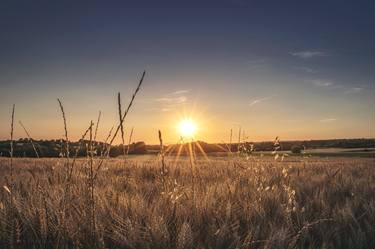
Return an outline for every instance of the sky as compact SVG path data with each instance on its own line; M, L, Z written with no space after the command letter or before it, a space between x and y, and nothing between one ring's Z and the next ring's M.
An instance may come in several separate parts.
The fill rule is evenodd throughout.
M178 123L187 116L198 124L195 139L211 142L228 142L231 128L235 135L241 126L244 138L250 141L273 140L277 135L282 140L322 139L375 137L375 97L375 1L275 1L235 0L197 1L13 1L0 1L0 139L9 139L11 108L15 103L15 138L27 137L17 121L22 121L34 139L59 139L65 134L57 99L61 98L66 114L70 140L77 140L93 119L95 123L100 109L102 115L97 137L103 141L112 126L118 124L117 93L121 92L123 108L127 105L143 71L147 70L145 80L125 123L126 137L134 126L134 140L157 144L159 128L167 144L179 141Z

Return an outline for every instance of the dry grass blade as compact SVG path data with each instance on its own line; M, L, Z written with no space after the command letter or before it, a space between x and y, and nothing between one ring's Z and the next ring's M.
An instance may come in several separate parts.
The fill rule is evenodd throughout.
M10 194L11 193L10 189L6 186L4 185L3 187L5 191L9 193Z
M69 164L69 149L70 151L69 144L68 131L67 126L66 117L64 109L62 103L60 99L57 99L62 115L64 125L64 129L65 143L66 154L67 164Z
M124 121L131 107L132 106L136 96L139 91L144 79L146 72L147 71L144 71L139 82L137 87L134 93L133 94L128 106L120 121L119 125L118 125L114 134L108 145L107 150L105 154L105 157L108 157L110 152L111 147L120 129L120 128ZM103 159L100 161L96 170L95 177L96 177L98 172L102 166L105 158L101 158Z
M163 144L162 135L160 130L159 129L158 133L160 145L160 153L162 165L162 175L164 176L166 172L165 169L164 151Z
M126 153L125 149L124 145L125 147L124 133L123 122L121 122L122 118L122 112L121 99L121 95L119 91L118 94L118 110L120 126L121 136L121 143L122 141L121 145L123 150L124 161L125 159L125 155Z
M94 139L92 140L96 141L98 129L101 118L101 111L99 111L98 117L95 129Z
M102 148L101 155L101 157L105 155L106 151L108 150L108 146L107 144L111 136L112 132L114 128L114 126L112 126L104 142L104 147L106 148Z
M331 218L323 218L325 219L320 219L313 222L309 223L305 225L299 230L297 234L293 236L289 244L290 244L290 248L296 248L297 243L299 239L300 239L303 234L313 227L318 225L322 223L328 222L332 222L334 220Z
M239 129L238 138L238 144L242 143L241 142L241 134L242 128L240 125Z
M72 163L69 170L69 174L68 179L71 179L73 172L76 160L78 156L79 150L81 149L84 142L84 140L88 132L92 129L93 124L94 123L90 122L90 126L86 129L84 133L81 137L79 145L76 149L75 151L75 155L74 155Z
M94 158L93 147L93 131L92 129L94 124L91 120L90 124L89 133L89 166L90 164L89 173L89 183L90 189L91 219L91 225L92 241L94 241L96 228L95 217L95 207L94 190L95 186L94 173L93 156Z
M232 141L233 131L234 130L230 129L230 136L229 147L229 151L232 152L232 147L231 149L232 145Z
M131 143L134 130L134 127L132 127L129 137L128 144L127 148L126 155L128 155L130 150L130 145Z
M30 142L37 157L38 159L39 157L39 155L37 151L34 143L33 140L30 135L26 128L20 120L19 123L25 132L28 138L28 139Z
M12 185L13 183L13 158L14 148L13 144L14 126L14 120L15 108L15 104L13 104L11 119L11 123L10 140L10 175Z
M128 106L123 115L118 126L117 127L115 132L110 142L111 146L118 133L120 128L124 121L130 109L133 104L134 100L136 96L139 91L144 79L146 72L145 70L142 75L138 85L134 93L133 94Z

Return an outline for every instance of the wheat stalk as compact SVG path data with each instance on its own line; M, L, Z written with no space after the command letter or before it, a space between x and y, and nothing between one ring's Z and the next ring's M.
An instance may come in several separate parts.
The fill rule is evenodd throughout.
M124 132L123 123L121 122L122 116L121 98L121 95L119 91L118 93L118 110L120 126L121 136L121 144L123 152L124 160L124 164L125 162L125 157L126 151L124 145L125 147Z
M142 75L138 85L135 91L132 96L131 101L130 101L128 106L121 119L120 118L120 122L116 129L116 130L110 142L110 144L111 146L116 137L119 131L119 130L123 123L130 109L133 104L135 98L143 82L144 76L145 78L146 71L144 71Z
M162 170L161 172L163 176L164 176L166 172L165 169L165 163L164 152L163 143L161 131L159 129L158 133L160 145L160 151L162 166Z
M127 149L126 154L127 156L129 154L130 146L133 134L134 128L135 127L132 127L129 137Z
M90 126L86 129L84 133L81 137L78 147L76 149L74 157L69 170L68 180L70 180L72 177L73 171L77 157L78 157L78 153L80 149L81 149L85 138L87 134L92 128L93 123L91 122L90 121Z
M95 219L95 208L94 189L95 185L94 174L93 155L93 131L92 126L93 128L93 123L91 120L90 124L89 133L89 163L90 169L89 173L90 189L90 196L91 202L90 200L91 206L91 222L92 228L91 226L92 236L92 240L94 243L94 237L96 228Z
M234 130L230 129L230 134L229 149L230 154L232 151L232 141L233 131Z
M37 157L38 159L39 157L39 155L37 151L34 143L29 133L26 128L20 120L19 122L20 126L22 127L26 134L28 138L28 139L30 142Z
M113 136L108 145L107 150L105 154L105 158L101 158L103 159L100 161L96 170L95 177L96 177L98 172L102 166L104 161L104 159L109 157L110 150L113 143L120 129L120 128L124 121L131 107L132 106L136 96L139 91L144 79L146 72L147 71L144 71L139 82L137 87L134 93L133 94L131 99L126 110L123 115L118 126L117 127L115 132Z
M105 149L104 147L101 152L101 158L104 154L102 153L104 152L109 148L107 148L108 146L107 145L108 141L111 136L112 132L114 128L114 126L112 126L104 142Z
M66 164L67 170L67 177L69 173L69 168L68 170L69 164L69 143L68 134L66 118L65 112L61 101L59 98L57 100L59 104L59 105L62 115L64 126L64 133L66 145L65 147L66 149L66 160L67 166Z
M13 184L13 158L14 148L13 144L14 126L14 118L15 108L15 104L13 104L11 119L11 123L10 140L10 171L11 185L14 185ZM10 187L12 188L14 186Z
M93 137L94 143L96 141L98 129L101 118L101 111L99 111L98 117L95 129L94 138Z

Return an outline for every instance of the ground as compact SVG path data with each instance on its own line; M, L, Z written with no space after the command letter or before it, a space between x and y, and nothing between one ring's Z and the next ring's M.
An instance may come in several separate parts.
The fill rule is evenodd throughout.
M198 248L375 248L375 158L328 158L295 156L275 159L269 156L258 156L240 157L236 155L221 157L200 157L193 159L182 157L176 162L174 157L166 157L164 173L160 156L151 155L118 159L107 159L103 161L97 158L76 160L70 179L67 170L72 165L73 159L14 159L10 168L10 158L0 160L0 183L2 187L0 194L0 248Z

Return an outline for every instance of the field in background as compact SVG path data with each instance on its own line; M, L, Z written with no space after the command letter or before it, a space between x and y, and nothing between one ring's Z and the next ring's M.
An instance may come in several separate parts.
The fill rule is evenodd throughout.
M375 150L372 148L367 149L359 148L344 149L340 148L325 148L321 149L308 149L299 154L295 154L290 151L278 151L278 153L284 154L289 156L300 158L320 157L331 158L333 157L338 158L346 158L350 157L353 158L357 157L362 158L375 158ZM260 157L264 156L269 157L269 156L274 157L274 151L254 151L250 153L255 157ZM211 156L227 157L229 153L227 152L212 152L207 154ZM151 151L150 154L157 154L159 151ZM236 152L233 153L236 154Z
M367 149L361 148L321 148L319 149L308 149L304 150L302 154L294 154L289 151L280 151L286 153L288 153L290 157L291 156L314 157L358 157L371 158L375 158L375 149L373 148L365 148ZM262 154L267 155L271 154L272 156L272 152L252 152L256 155L258 155Z
M10 174L9 159L0 159L1 174L0 179L0 248L286 248L375 248L375 160L371 158L348 158L286 157L283 161L268 157L253 156L248 158L232 157L198 157L195 161L183 156L177 163L173 157L166 157L163 171L162 158L151 155L117 159L106 159L91 189L90 170L90 159L78 159L72 178L66 182L66 159L13 159L13 183ZM93 165L97 165L99 159L94 158Z

